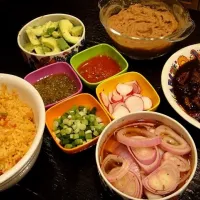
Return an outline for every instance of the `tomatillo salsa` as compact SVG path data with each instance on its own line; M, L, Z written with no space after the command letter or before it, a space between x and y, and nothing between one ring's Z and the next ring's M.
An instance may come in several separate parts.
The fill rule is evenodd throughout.
M121 69L118 63L114 60L108 56L104 55L98 55L100 56L96 56L84 62L78 67L78 71L83 78L87 81L91 83L94 83L99 82L112 76L120 72L121 70Z

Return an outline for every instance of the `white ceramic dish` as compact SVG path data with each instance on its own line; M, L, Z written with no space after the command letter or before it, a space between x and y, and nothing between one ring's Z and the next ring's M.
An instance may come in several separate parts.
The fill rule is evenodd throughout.
M200 53L200 44L194 44L181 49L175 53L168 59L163 68L161 78L161 82L163 91L166 98L169 103L178 114L182 117L188 122L194 126L200 129L200 123L196 120L187 114L182 107L178 104L175 96L173 92L173 88L172 83L173 78L176 72L182 64L183 64L194 58L191 53L191 50L194 50L198 52L196 53Z
M145 111L141 111L143 112L132 113L126 116L120 118L113 121L105 128L101 134L97 143L96 150L96 160L97 166L101 181L106 188L110 190L110 192L116 194L121 197L125 200L139 200L138 198L134 198L125 194L121 192L112 185L106 178L102 172L99 159L100 159L100 152L103 144L116 128L120 127L128 123L130 123L136 120L143 119L148 119L160 121L162 123L170 127L176 131L176 132L181 133L183 137L190 145L192 149L192 160L191 164L192 168L191 173L188 179L182 187L173 193L167 196L160 199L158 200L168 200L178 196L186 189L188 185L191 181L194 176L197 166L198 157L197 156L197 150L194 142L188 131L179 123L173 119L163 114L157 113L158 112Z
M65 14L55 13L57 14L52 14L41 16L32 20L22 27L18 34L17 41L18 45L20 48L24 57L25 61L29 63L30 67L36 69L46 65L61 61L67 61L75 54L79 52L80 48L84 45L85 35L85 27L82 21L75 17L71 15ZM83 28L83 33L79 41L68 49L64 51L55 54L49 55L37 54L26 51L23 47L23 45L29 41L27 35L25 31L28 26L35 26L42 25L49 21L58 21L62 19L67 19L71 21L74 25L81 25Z
M45 124L45 109L43 101L41 97L37 91L31 84L19 77L13 75L5 74L0 74L0 84L4 83L5 84L7 85L8 89L14 89L18 92L20 99L27 103L32 109L34 114L34 120L36 124L37 132L35 137L31 146L27 152L21 160L12 168L0 176L0 191L2 191L12 186L18 182L29 172L31 168L34 164L39 154L42 142L43 135Z

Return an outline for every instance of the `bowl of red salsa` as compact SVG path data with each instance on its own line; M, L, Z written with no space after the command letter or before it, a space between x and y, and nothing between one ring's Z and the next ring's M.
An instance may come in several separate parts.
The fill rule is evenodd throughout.
M101 44L94 46L83 51L73 56L70 61L71 65L79 76L83 83L89 87L89 88L94 89L99 84L103 81L113 76L115 76L124 73L128 70L128 63L125 59L116 49L111 46L107 44Z

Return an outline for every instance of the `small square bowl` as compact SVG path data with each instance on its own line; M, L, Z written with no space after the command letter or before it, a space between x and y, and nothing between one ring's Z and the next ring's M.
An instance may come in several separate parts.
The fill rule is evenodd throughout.
M94 46L87 49L78 53L75 55L70 59L70 63L71 65L85 85L91 89L95 89L102 81L94 83L89 82L81 76L79 72L78 71L78 67L84 62L96 56L101 55L105 55L110 57L116 61L119 65L121 69L122 70L118 73L112 76L112 77L123 73L127 72L128 68L128 63L122 55L113 47L107 44L100 44L95 46Z
M67 74L70 78L74 80L77 87L77 92L76 92L68 97L64 98L65 99L80 93L82 92L82 88L83 88L81 81L75 72L70 65L65 62L57 62L59 63L54 63L41 68L34 71L28 74L24 79L30 83L33 84L42 79L50 75L57 74L63 74L61 73ZM59 102L63 100L62 98L60 101L55 102L51 104L45 105L46 110L47 109L51 107Z
M155 111L159 105L160 103L160 98L159 96L153 87L146 78L139 73L135 72L128 72L118 76L112 77L104 81L96 87L96 92L98 99L99 100L103 107L111 118L114 119L114 118L107 109L104 105L100 97L100 93L103 92L104 92L107 96L109 92L113 91L116 87L118 83L123 83L136 80L138 83L141 89L141 95L146 96L148 96L152 101L152 107L148 110L151 111Z
M48 110L46 112L46 125L52 137L59 148L66 153L71 154L77 153L82 151L92 146L97 143L99 136L98 136L91 140L91 141L79 146L75 147L71 149L67 149L61 146L57 140L56 141L56 136L52 129L53 127L53 122L55 118L57 118L63 114L74 106L86 106L91 108L96 106L97 110L96 115L101 118L103 123L107 126L111 121L111 120L99 102L91 95L87 93L82 93L67 99L55 105Z

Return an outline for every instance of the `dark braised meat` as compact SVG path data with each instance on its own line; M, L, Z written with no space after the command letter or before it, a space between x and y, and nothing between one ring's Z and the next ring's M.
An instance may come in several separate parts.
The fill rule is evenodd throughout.
M200 68L199 64L197 60L193 60L186 63L182 66L180 67L175 76L173 80L173 83L174 93L177 99L177 100L189 115L200 121Z

